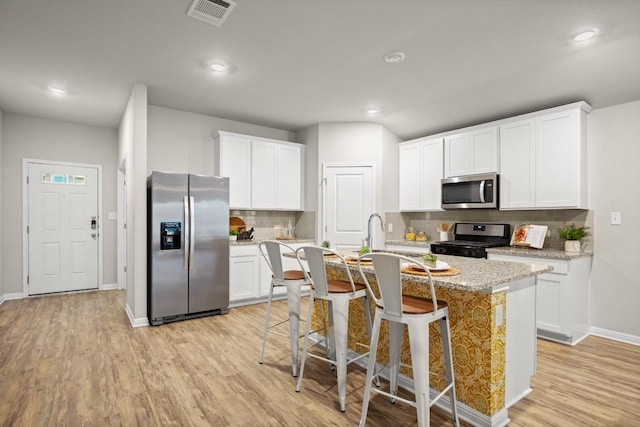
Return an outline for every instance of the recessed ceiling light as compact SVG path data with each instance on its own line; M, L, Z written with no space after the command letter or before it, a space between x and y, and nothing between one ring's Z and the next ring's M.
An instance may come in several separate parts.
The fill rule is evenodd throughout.
M226 71L228 67L224 64L219 62L213 62L209 64L209 67L212 71L220 73Z
M367 108L366 111L366 113L372 116L374 116L380 113L381 110L378 108Z
M589 29L591 30L584 31L574 36L574 41L578 42L582 42L590 40L594 38L598 34L599 30L597 29Z
M405 53L398 51L396 52L392 52L385 55L384 56L384 60L388 63L395 63L402 62L405 58Z
M55 95L62 96L60 95L64 95L67 93L65 89L58 87L54 86L50 86L47 88L49 92Z

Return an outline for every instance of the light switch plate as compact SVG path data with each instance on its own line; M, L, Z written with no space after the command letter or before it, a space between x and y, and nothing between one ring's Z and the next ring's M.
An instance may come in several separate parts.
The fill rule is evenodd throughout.
M117 212L108 212L108 219L111 220L117 220Z
M619 212L611 212L610 217L610 223L613 225L621 225L621 213Z

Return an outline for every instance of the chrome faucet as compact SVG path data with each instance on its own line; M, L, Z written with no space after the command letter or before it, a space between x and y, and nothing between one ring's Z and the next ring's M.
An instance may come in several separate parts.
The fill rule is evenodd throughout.
M384 225L383 221L381 217L378 213L375 213L371 214L368 220L368 235L366 239L367 245L372 251L373 249L372 244L373 242L372 227L372 222L375 217L376 217L380 220L381 228L381 229L384 233Z

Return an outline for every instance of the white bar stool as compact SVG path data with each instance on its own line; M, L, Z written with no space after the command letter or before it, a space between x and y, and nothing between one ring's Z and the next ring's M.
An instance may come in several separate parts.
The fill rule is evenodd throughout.
M267 306L263 333L262 346L259 360L259 364L263 364L267 335L269 332L276 335L287 337L290 339L290 346L292 370L294 378L297 374L299 339L300 305L302 286L311 284L300 263L300 270L284 270L282 260L282 249L294 253L294 249L287 245L275 240L266 240L259 243L259 248L260 252L272 272L272 277ZM274 287L286 286L287 291L288 309L289 317L270 326L270 314ZM289 322L289 333L288 336L273 329L285 322Z
M370 355L366 378L360 426L364 426L366 422L370 396L372 391L405 403L417 408L418 426L425 427L429 425L429 408L445 394L449 393L453 421L455 426L459 426L459 421L456 404L456 399L447 304L442 301L437 301L431 274L426 266L412 258L388 253L374 253L361 256L358 260L358 267L367 287L376 305L371 342ZM433 400L429 400L429 323L439 321L447 385ZM390 346L390 393L371 387L376 361L376 357L380 328L383 319L389 322ZM398 380L404 325L408 327L415 393L415 402L397 396ZM415 264L427 272L431 299L402 295L401 263ZM371 259L379 291L375 292L363 273L360 259Z
M304 246L295 251L300 261L302 251L308 263L311 276L312 288L308 309L307 321L300 372L296 387L296 392L300 392L307 355L320 360L328 362L333 366L337 366L337 375L340 410L344 413L346 404L346 387L347 365L369 354L367 352L351 359L347 358L348 346L348 333L349 305L350 301L362 298L364 306L368 337L371 337L371 312L366 287L361 284L355 284L345 259L338 253L325 248L314 246ZM310 321L316 299L329 302L329 333L325 333L325 339L320 341L325 343L328 351L328 357L324 357L311 353L309 347ZM325 254L340 261L349 281L327 279L325 263ZM323 325L324 323L324 314L323 310Z

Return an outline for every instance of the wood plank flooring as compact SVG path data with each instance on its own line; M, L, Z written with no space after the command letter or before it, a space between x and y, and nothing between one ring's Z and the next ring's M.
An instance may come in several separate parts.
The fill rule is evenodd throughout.
M7 426L136 426L357 426L360 414L365 370L353 365L349 367L346 413L339 412L335 374L323 363L309 359L301 392L294 393L295 379L291 376L287 339L271 335L268 340L264 366L257 364L265 306L259 305L232 309L229 314L146 328L131 328L124 311L125 295L123 291L101 291L7 301L0 306L0 425ZM533 392L509 410L512 426L640 426L640 348L591 336L574 348L542 340L538 340L538 372L533 381ZM417 426L415 409L399 403L392 406L382 395L372 397L367 426ZM432 426L451 426L446 412L433 408ZM276 302L274 306L274 318L287 316L286 302Z

